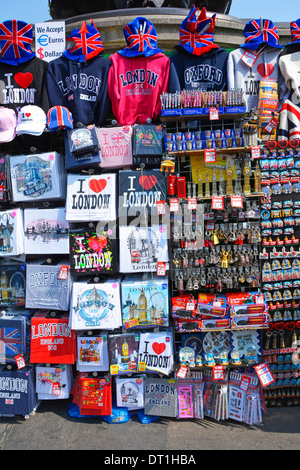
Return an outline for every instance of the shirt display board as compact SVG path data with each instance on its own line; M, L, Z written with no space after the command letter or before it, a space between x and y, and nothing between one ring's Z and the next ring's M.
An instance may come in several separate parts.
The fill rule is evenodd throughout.
M140 409L144 407L144 377L128 378L120 378L119 376L116 380L116 400L117 406L126 407L131 410Z
M110 373L112 375L118 375L131 374L139 371L138 364L139 338L139 333L132 333L126 334L111 334L108 339L109 351Z
M12 209L6 211L0 212L0 257L11 257L20 255L24 253L24 241L23 218L23 210L18 208Z
M81 372L90 371L109 371L108 345L108 339L107 335L102 333L97 335L83 334L77 333L77 370Z
M0 363L4 364L9 363L16 363L15 357L21 354L25 354L26 350L26 321L24 316L11 316L5 315L0 318Z
M154 373L168 375L172 372L174 360L173 353L173 343L172 332L158 332L140 333L139 354L139 369L141 372Z

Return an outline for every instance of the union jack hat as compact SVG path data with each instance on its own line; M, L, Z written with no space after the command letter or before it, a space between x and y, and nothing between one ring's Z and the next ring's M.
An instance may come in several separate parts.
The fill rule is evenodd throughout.
M59 129L68 130L73 130L73 118L71 113L66 107L60 106L54 106L48 110L47 115L47 127L51 133Z
M265 19L256 19L246 23L243 33L246 38L246 42L239 47L254 50L258 49L262 44L266 44L272 47L279 48L284 47L278 44L279 37L277 28L271 20Z
M97 29L93 20L91 20L91 25L87 25L84 20L80 29L74 29L66 39L67 42L73 42L72 46L64 51L63 56L64 54L67 58L81 62L88 60L96 56L101 53L104 49L99 31Z
M295 21L292 21L290 24L291 37L291 41L287 46L300 43L300 18Z
M126 25L123 29L123 31L127 45L124 49L118 51L118 53L124 56L129 57L133 57L141 55L149 57L163 51L157 47L157 35L156 30L153 24L147 19L143 17L137 17L131 22Z
M8 20L0 23L0 46L2 54L0 61L14 65L17 65L30 59L35 56L31 49L31 44L33 40L33 33L32 26L25 22L17 20Z
M179 34L180 41L176 48L178 49L183 48L188 52L195 55L202 55L208 52L212 49L217 49L220 47L216 44L214 44L214 32L216 17L216 13L210 18L207 17L207 11L204 6L201 11L193 5L189 13L180 25Z

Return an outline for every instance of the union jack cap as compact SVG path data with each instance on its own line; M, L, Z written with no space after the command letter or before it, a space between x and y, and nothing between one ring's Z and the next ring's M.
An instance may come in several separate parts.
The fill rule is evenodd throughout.
M279 37L277 28L271 20L265 19L256 19L246 23L243 33L246 38L246 42L239 47L254 50L258 49L262 44L266 44L272 47L281 48L283 47L278 44Z
M50 132L53 132L59 129L73 130L73 118L71 113L66 107L60 106L54 106L48 110L47 115L47 126Z
M64 55L73 60L77 60L81 62L88 60L96 56L102 52L104 48L99 31L97 29L93 20L91 20L91 25L87 25L84 20L80 29L74 29L66 39L67 42L74 42L73 47L64 51Z
M286 45L299 44L300 42L300 19L295 20L297 21L292 21L290 24L291 38L291 42L288 44Z
M15 65L26 61L35 56L31 49L31 44L33 40L33 35L32 26L25 22L17 20L8 20L0 23L0 46L2 54L1 61Z
M131 22L126 25L123 29L124 36L127 44L127 47L117 52L123 56L132 57L142 55L148 57L163 51L157 47L157 35L156 30L153 24L147 19L143 17L137 17Z
M211 50L219 48L218 44L214 44L214 32L216 17L216 13L210 18L207 17L207 11L204 6L201 11L193 5L189 13L180 25L179 34L180 41L176 48L183 48L190 53L197 55L202 55Z

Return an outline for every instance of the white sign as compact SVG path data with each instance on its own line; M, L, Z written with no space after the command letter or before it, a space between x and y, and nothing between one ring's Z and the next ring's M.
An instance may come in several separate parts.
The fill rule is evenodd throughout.
M44 60L48 62L61 56L64 51L66 47L65 30L65 21L60 21L54 22L35 23L35 52L37 57Z

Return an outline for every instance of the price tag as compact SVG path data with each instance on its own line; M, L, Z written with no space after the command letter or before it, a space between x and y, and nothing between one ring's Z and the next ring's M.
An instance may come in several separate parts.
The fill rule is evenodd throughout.
M17 361L16 362L18 369L20 369L26 366L24 358L22 354L21 354L16 356L13 358Z
M250 377L244 376L242 376L241 382L239 388L244 391L247 391L249 387L250 383Z
M65 265L62 265L60 269L59 276L58 274L58 279L63 280L67 279L69 272L69 266Z
M214 230L215 228L215 222L213 221L211 221L206 224L206 229L209 230Z
M215 163L217 159L217 156L216 149L205 149L204 152L204 162L207 163Z
M166 214L166 210L165 201L157 201L157 211L159 215L163 215Z
M186 378L187 376L188 371L188 367L184 366L181 366L178 371L177 373L177 377L182 378Z
M273 118L264 128L264 130L268 132L268 133L272 133L272 131L276 128L278 124L278 120L275 118Z
M61 387L60 383L53 383L52 391L52 395L59 396L61 393Z
M231 207L238 208L243 208L243 199L242 195L231 195Z
M219 109L214 107L210 107L212 108L209 108L209 119L212 120L219 120Z
M170 211L173 212L178 212L179 210L179 200L174 198L170 198L172 199L169 199Z
M263 363L256 366L254 366L254 368L263 387L265 387L275 382L275 380L272 374L270 369L267 364Z
M186 305L186 310L189 311L193 311L195 307L195 305L193 301L188 301Z
M218 365L213 367L213 379L216 380L223 380L225 377L225 371L223 366Z
M252 50L246 50L244 54L242 55L241 59L248 67L252 68L258 58L259 57L260 51L255 50L251 51Z
M219 308L223 306L222 305L221 301L213 301L213 307Z
M188 198L188 209L191 210L196 210L197 208L197 198Z
M212 202L211 206L213 210L214 209L220 210L224 209L224 197L222 196L213 196L212 198Z
M252 147L251 148L251 158L254 159L259 159L261 157L261 153L260 148L259 146L254 146Z
M160 276L165 276L166 274L166 263L162 262L157 262L157 275Z

